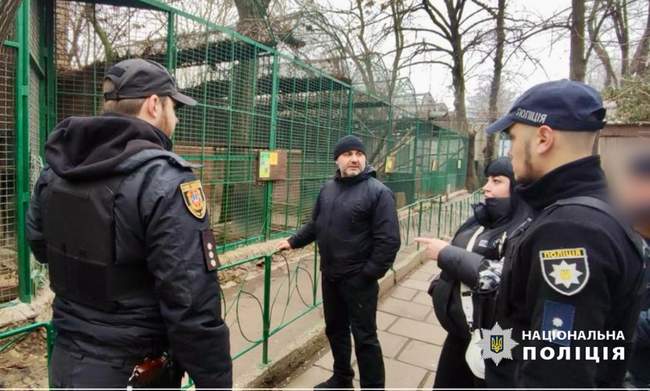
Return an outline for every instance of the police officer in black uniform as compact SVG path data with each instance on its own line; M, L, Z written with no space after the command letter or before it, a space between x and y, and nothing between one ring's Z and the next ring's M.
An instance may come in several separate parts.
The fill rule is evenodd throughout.
M334 155L338 168L335 177L324 184L319 194L313 210L312 221L303 226L296 234L279 245L280 249L301 248L314 241L318 243L321 260L323 304L327 336L329 340L334 360L333 376L315 388L353 388L354 371L351 366L351 349L350 328L355 339L355 351L360 373L360 384L362 388L382 389L386 380L380 343L377 336L376 313L379 287L377 282L389 269L393 263L400 246L399 224L393 194L390 189L375 178L375 169L366 165L365 147L360 139L354 136L344 136L336 145Z
M36 184L27 219L27 238L38 261L49 264L51 286L56 295L53 305L53 324L57 333L51 364L51 382L55 387L94 388L122 388L127 385L135 367L148 359L165 369L144 383L144 376L134 376L134 386L179 387L183 372L187 371L198 387L231 388L232 368L229 344L229 331L221 316L220 291L216 273L218 263L201 184L192 172L194 166L172 152L171 135L176 125L175 106L197 104L193 99L178 92L174 78L159 63L131 58L109 68L104 83L105 113L97 117L69 117L57 125L45 147L46 166Z
M613 349L624 346L627 359L639 310L639 303L644 267L637 241L608 205L608 189L598 156L592 154L596 134L605 124L605 109L596 90L580 82L561 80L535 85L517 99L507 115L488 127L487 133L508 131L511 141L511 153L519 194L533 209L534 217L531 223L511 235L506 254L502 280L498 294L496 320L503 329L513 328L512 335L519 344L514 351L514 360L502 359L498 365L486 366L486 379L488 387L620 387L625 373L626 361L619 356L613 361ZM581 332L594 338L595 333L623 335L624 339L588 340L576 336ZM522 349L536 349L536 357L523 360ZM533 331L544 338L531 338ZM500 353L499 348L491 349L490 354ZM545 358L540 357L543 348Z

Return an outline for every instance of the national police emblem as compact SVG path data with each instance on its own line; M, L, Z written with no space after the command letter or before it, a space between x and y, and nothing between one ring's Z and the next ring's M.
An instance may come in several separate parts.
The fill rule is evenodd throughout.
M197 180L181 183L180 188L184 203L191 214L200 220L205 217L207 210L205 195L202 188L201 182Z
M513 359L512 354L512 350L519 344L512 339L512 329L502 329L498 323L498 322L490 329L481 329L482 333L482 339L477 343L481 348L481 355L484 360L488 359L492 359L497 366L500 363L502 359Z
M544 278L548 285L556 291L564 295L571 296L581 291L587 283L589 278L589 268L586 248L562 248L560 249L552 249L540 251L540 258L542 273Z

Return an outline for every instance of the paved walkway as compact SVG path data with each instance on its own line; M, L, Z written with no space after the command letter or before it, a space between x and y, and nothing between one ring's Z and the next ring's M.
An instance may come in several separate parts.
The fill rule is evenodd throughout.
M395 388L432 388L438 359L446 333L439 324L433 311L431 300L426 291L431 280L439 271L435 262L429 261L416 269L383 296L380 300L377 317L379 336L383 352L386 371L386 387ZM314 363L305 368L304 372L295 374L284 387L291 388L310 388L331 376L333 358L328 347ZM358 371L353 352L353 363L356 373L355 386L359 388Z

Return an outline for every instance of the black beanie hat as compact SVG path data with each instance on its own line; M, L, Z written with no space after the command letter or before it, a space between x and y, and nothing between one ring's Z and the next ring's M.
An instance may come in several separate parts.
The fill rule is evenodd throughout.
M341 138L337 143L335 147L333 156L335 160L343 153L353 150L361 151L364 155L366 154L365 147L361 139L353 135L348 135Z
M511 191L514 187L515 183L514 173L513 169L512 164L509 158L505 157L501 157L494 160L490 163L486 167L484 172L485 176L505 176L509 178Z

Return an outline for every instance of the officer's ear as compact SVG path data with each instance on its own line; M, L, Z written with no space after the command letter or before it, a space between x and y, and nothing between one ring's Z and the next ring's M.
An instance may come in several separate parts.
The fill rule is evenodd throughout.
M143 106L141 110L141 114L142 114L147 118L155 121L162 115L163 109L161 98L156 95L152 95L145 99Z
M539 155L547 154L552 148L556 140L556 134L553 129L546 125L543 125L538 128L537 129L534 144L534 148Z

